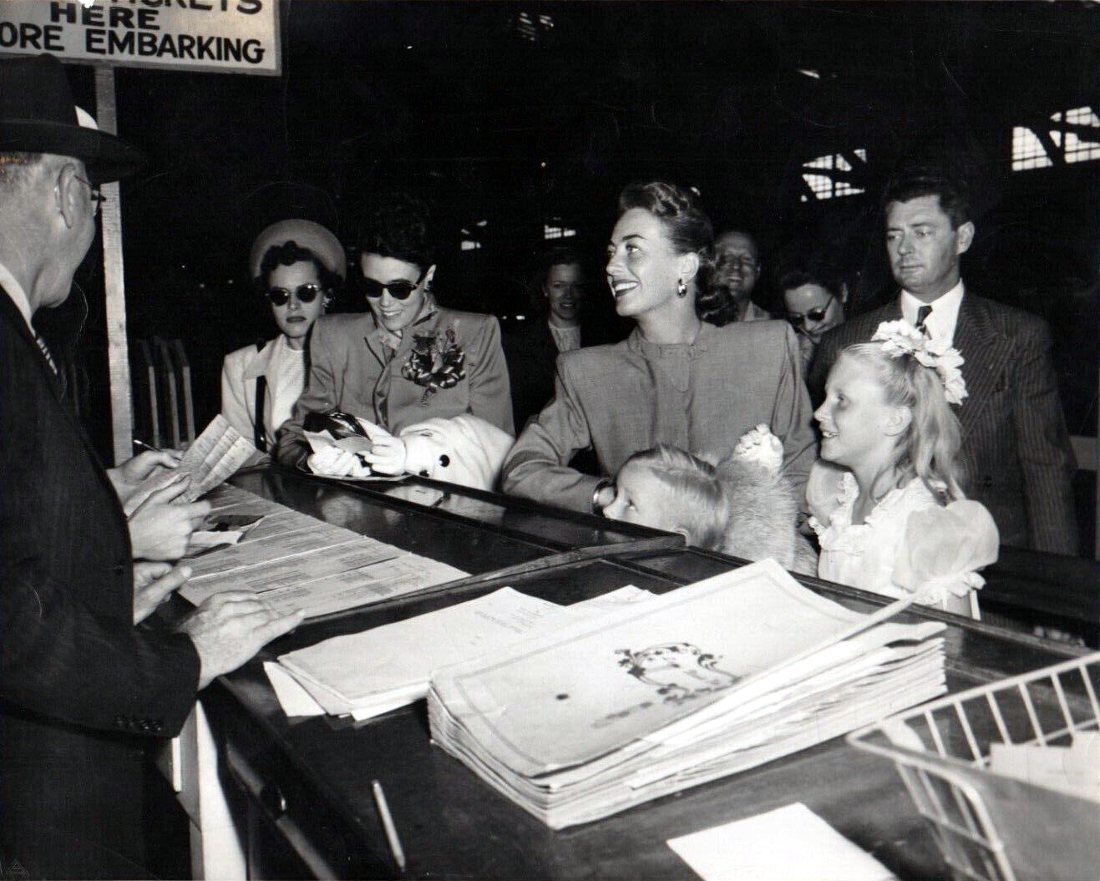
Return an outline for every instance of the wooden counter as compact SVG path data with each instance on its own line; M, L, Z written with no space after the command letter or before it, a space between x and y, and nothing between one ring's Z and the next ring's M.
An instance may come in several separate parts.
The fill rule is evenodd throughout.
M430 744L424 701L363 724L325 717L287 720L257 660L208 689L202 701L219 749L221 772L246 794L234 810L247 842L253 876L392 877L396 874L370 791L371 779L381 780L408 859L409 876L443 878L652 879L697 877L664 843L669 839L800 800L903 878L945 878L946 869L892 765L834 740L758 768L649 803L597 822L555 833L485 785L458 762ZM306 513L477 574L577 547L606 546L602 558L507 581L516 589L559 602L571 603L629 584L661 593L739 565L729 557L682 548L659 548L627 559L616 546L650 537L669 542L663 533L419 480L400 485L355 487L272 469L236 477L235 485ZM940 613L920 612L949 622L946 639L949 688L956 691L1076 656L1074 650ZM310 623L269 647L269 657L339 634L370 628L488 592L495 584L452 597L396 601ZM869 611L883 604L881 597L813 579L799 580L853 609Z

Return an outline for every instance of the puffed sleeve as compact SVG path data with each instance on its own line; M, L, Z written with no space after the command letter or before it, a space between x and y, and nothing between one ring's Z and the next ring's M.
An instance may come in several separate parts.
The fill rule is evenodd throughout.
M502 474L502 489L506 493L590 513L593 493L600 479L582 473L567 466L576 452L592 447L588 421L573 389L566 363L571 352L558 357L556 361L555 395L538 416L528 422L505 461Z
M247 404L243 374L244 362L237 351L224 357L221 378L221 415L244 437L251 440L254 433L252 417Z
M896 556L892 581L897 586L916 594L919 603L946 607L952 597L965 598L984 584L978 570L996 561L999 550L999 534L992 517L984 506L972 500L959 500L944 507L934 506L912 512L908 518L903 538Z
M468 378L470 390L470 412L514 436L515 432L508 371L502 347L499 323L494 316L486 316L475 347L477 358L470 366Z
M843 478L848 469L820 459L811 468L805 491L806 509L820 526L827 526L833 513L840 503Z

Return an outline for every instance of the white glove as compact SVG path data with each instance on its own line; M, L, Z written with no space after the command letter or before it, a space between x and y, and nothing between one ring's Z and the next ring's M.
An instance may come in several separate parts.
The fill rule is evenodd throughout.
M774 472L781 468L783 457L783 446L781 441L771 433L768 425L760 424L742 436L735 447L732 456L736 458L756 463L766 470Z
M405 445L401 438L395 437L383 428L359 417L356 418L366 433L372 445L372 450L363 454L374 473L390 475L399 475L404 473L407 454Z
M364 465L357 455L333 445L312 454L307 458L307 463L313 472L320 475L334 477L365 477L370 475L371 471L370 467Z

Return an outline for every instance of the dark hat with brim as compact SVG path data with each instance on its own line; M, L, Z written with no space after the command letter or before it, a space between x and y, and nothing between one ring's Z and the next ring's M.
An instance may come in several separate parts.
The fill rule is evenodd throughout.
M44 54L38 56L0 60L0 153L11 152L45 153L73 157L83 161L90 177L97 182L115 181L135 172L148 162L145 154L115 136L99 131L92 116L74 105L70 86L61 63L55 56Z

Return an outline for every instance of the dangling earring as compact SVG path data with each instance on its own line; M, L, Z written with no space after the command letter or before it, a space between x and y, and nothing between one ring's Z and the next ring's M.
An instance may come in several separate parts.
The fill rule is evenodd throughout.
M680 278L677 285L677 295L679 298L683 298L687 296L688 290L687 286L684 281Z

